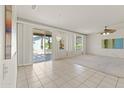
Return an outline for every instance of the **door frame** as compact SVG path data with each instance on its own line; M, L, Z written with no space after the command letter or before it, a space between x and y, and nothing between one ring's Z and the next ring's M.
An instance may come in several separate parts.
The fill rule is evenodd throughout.
M52 37L52 45L51 49L52 55L51 60L53 60L53 44L54 46L53 41L53 35L51 31L44 30L35 28L32 28L32 64L36 63L40 63L38 62L34 62L33 59L33 34L39 32L37 33L41 33L41 31L48 32L50 32ZM35 29L39 31L34 31ZM45 34L45 36L46 36L46 35ZM45 51L45 50L44 49L44 51Z

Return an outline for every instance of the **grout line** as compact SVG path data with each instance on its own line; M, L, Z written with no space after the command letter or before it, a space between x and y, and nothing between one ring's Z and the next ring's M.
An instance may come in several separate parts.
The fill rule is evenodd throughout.
M68 82L72 80L72 79L76 77L75 75L74 77L70 78L71 79L67 81L62 78L65 82ZM56 82L54 81L56 80L53 80L48 77L52 82ZM59 86L55 83L56 87L60 88L60 86ZM60 77L62 76L60 75L56 75ZM74 71L70 72L73 73L73 72ZM41 70L41 67L40 68ZM58 69L58 68L57 67L57 69ZM66 84L67 83L65 83L65 84Z
M109 75L119 78L124 78L123 76L119 76L109 73L104 72L96 69L92 67L87 66L83 64L83 65L79 63L80 64L71 62L71 64L77 64L83 67L85 67L99 72ZM68 57L68 59L69 59L69 58Z
M119 79L118 77L116 83L115 88L117 88L118 83Z
M95 69L97 69L91 68L86 66L78 64L78 65L80 65L80 66L88 68L88 70L87 71L89 71L89 69L94 71L91 75L89 75L89 77L88 77L83 82L81 82L81 84L80 83L78 87L79 87L83 84L87 85L85 84L86 81L89 80L91 77L98 73L97 72L104 73L106 75L117 77L117 81L116 81L115 89L117 87L117 84L118 84L119 78L122 78L117 76L110 74ZM33 69L34 72L39 81L39 80L43 88L44 88L44 85L42 83L40 79L35 70ZM24 66L24 72L26 77L26 80L29 88L29 82L28 82L27 74L26 74L26 70L25 70L26 66ZM103 78L100 80L100 82L97 84L96 89L103 81L105 79L106 76L103 76ZM78 76L77 75L72 78L70 78L70 80L67 81L67 82L70 81ZM38 66L41 70L42 71L42 68L40 67L40 65ZM54 83L54 80L52 80L48 77ZM56 87L58 87L59 88L59 86L56 85L55 83ZM74 64L74 63L71 63L71 64ZM71 73L73 73L73 71ZM64 81L66 81L63 79ZM97 71L95 72L95 71ZM68 63L68 62L67 62ZM70 65L70 64L69 64ZM58 68L57 68L58 69ZM80 76L80 75L79 75ZM66 83L65 83L66 84Z
M83 83L81 83L78 87L79 89L82 84L86 86L87 88L91 88L90 87Z
M115 77L120 78L124 78L124 77L122 77L112 74L101 71L91 67L87 66L80 64L82 65L78 64L79 65L83 67L85 67L93 70L99 72L109 75ZM77 64L77 63L76 62L76 64Z
M27 76L25 69L25 65L24 68L24 72L26 77L27 85L28 83L28 87L29 89L29 84Z
M96 87L97 89L98 87L101 83L102 83L106 76L104 76L101 81L100 81Z
M41 86L44 88L45 88L41 81L40 80L37 74L36 75L36 71L33 69L36 76L40 82Z
M92 77L90 76L94 76L96 72L95 72L91 75L79 85L79 88L82 84L86 85L86 84L83 83L87 81L88 80L90 80L88 79ZM89 86L87 86L87 87L88 87Z
M55 84L58 89L59 87L58 85L57 87L57 83L56 85L55 80L50 79L48 75L46 75L51 81L51 82ZM38 67L42 70L43 70L40 66ZM42 84L44 88L45 88L43 84ZM42 83L41 80L40 82ZM37 74L37 76L38 76L38 75ZM57 76L58 76L58 75L57 74ZM40 80L40 79L39 78L39 80Z

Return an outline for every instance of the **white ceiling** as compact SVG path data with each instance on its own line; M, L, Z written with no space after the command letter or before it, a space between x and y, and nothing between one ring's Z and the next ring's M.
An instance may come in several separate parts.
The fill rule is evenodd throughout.
M30 20L39 22L55 26L68 29L79 32L87 34L97 32L103 31L103 29L105 25L109 25L114 24L119 22L124 21L124 6L89 6L82 6L84 5L78 6L44 6L46 5L37 6L35 10L32 9L32 6L26 5L28 6L24 5L26 6L17 6L17 16L20 17L25 18Z

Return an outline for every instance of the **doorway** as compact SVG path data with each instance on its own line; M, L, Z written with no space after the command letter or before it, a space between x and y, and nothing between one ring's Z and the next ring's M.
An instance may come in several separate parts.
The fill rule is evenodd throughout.
M46 62L50 60L52 60L52 33L48 31L38 31L40 32L37 31L33 33L33 61L34 63L41 62Z

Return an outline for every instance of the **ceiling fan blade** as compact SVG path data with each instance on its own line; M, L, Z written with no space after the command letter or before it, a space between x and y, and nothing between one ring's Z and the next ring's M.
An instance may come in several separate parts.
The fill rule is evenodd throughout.
M112 33L116 31L114 28L113 30L109 31Z
M112 32L110 31L114 32L117 30L115 29L106 29L103 31L108 32Z

